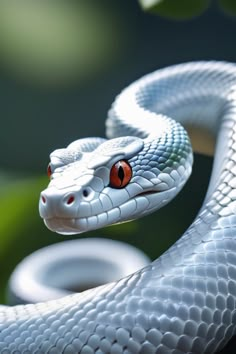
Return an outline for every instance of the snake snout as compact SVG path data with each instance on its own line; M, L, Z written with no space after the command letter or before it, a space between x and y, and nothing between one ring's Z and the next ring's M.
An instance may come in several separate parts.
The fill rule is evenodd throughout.
M51 187L42 192L40 196L39 207L40 216L47 219L54 217L75 217L77 213L78 207L76 202L77 198L76 192L71 191L66 193L60 193L58 190L56 194L55 191L51 191Z

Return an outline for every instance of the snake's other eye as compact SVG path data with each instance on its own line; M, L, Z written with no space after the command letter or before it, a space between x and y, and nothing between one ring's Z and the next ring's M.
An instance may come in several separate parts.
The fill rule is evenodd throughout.
M51 178L52 172L51 164L49 162L47 169L47 175L50 179Z
M116 188L118 189L123 188L128 184L131 179L132 175L132 169L130 165L127 161L123 160L121 160L119 161L113 165L110 171L110 185L112 188Z

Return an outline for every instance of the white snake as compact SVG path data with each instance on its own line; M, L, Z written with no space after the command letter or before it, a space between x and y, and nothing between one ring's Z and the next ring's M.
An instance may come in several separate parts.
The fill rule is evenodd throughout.
M192 153L187 134L180 124L175 122L171 117L194 130L200 127L218 136L212 177L203 206L195 220L185 234L167 251L150 265L126 278L88 291L45 303L3 308L0 313L0 353L113 353L173 354L190 353L212 353L222 348L236 332L236 116L236 94L234 88L236 80L236 65L222 62L197 62L179 65L157 71L139 80L123 91L112 106L107 123L107 135L111 140L96 138L78 140L65 148L52 152L49 171L52 175L48 188L42 192L40 200L40 213L49 229L66 234L77 233L140 217L156 210L171 200L183 186L191 172Z

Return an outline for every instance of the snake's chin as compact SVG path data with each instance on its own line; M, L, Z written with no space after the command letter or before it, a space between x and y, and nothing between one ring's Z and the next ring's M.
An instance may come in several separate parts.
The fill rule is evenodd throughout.
M81 233L87 231L85 230L81 230L76 227L76 220L78 219L72 218L65 218L51 217L53 218L44 219L44 222L48 229L54 232L64 235L72 235Z

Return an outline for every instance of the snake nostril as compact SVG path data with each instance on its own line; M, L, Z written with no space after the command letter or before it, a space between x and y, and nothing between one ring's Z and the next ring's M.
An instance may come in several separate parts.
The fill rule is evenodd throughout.
M46 204L46 198L43 194L41 198L43 204Z
M68 205L70 205L74 202L75 198L73 195L70 195L67 200L66 203Z

